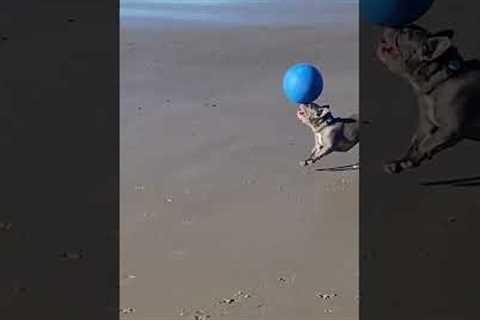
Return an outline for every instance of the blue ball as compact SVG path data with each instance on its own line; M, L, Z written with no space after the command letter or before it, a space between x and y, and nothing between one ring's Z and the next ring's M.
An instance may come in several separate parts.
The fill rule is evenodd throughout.
M308 64L296 64L289 68L285 74L283 80L283 89L286 96L291 102L299 104L300 103L310 103L316 100L322 92L323 88L323 79L321 73L315 66Z
M434 0L362 0L360 3L360 12L361 16L371 23L388 27L397 27L410 24L424 15L433 4Z

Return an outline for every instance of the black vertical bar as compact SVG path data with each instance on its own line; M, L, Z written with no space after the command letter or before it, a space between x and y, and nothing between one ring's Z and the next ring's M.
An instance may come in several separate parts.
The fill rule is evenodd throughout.
M362 128L361 157L360 207L361 295L360 319L368 320L423 319L478 319L477 291L480 283L478 246L480 239L480 144L466 141L451 149L444 152L415 170L395 175L387 175L382 169L384 162L396 159L405 152L413 132L418 112L413 91L405 81L389 72L375 57L375 47L382 31L380 27L369 25L362 20L360 28L360 110L362 118L373 123ZM453 42L467 58L480 57L480 44L478 33L480 26L478 2L465 0L453 1L442 1L438 0L427 14L417 23L433 32L451 28L457 32Z
M0 255L0 319L118 319L118 174L119 166L118 145L118 77L118 0L68 0L19 1L8 0L0 2L0 144L1 148Z

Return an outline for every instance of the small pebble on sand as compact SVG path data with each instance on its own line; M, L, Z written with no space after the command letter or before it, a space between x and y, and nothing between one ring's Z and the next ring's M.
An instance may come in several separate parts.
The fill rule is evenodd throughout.
M217 108L215 107L217 107L217 103L206 102L202 105L205 107Z
M191 218L184 218L181 223L182 225L187 226L191 226L193 223L193 219Z
M24 294L28 292L29 290L28 288L20 285L15 285L12 290L14 295L20 294Z
M206 320L211 318L211 316L209 314L202 310L196 310L193 317L194 320Z
M430 257L431 255L430 251L426 249L420 249L419 254L420 256L425 257Z
M219 303L222 304L226 304L230 305L236 303L241 303L245 298L245 300L251 298L252 296L252 295L242 290L239 290L236 295L233 296L233 297L221 299Z
M78 261L82 259L83 257L83 252L81 251L77 251L79 252L64 252L58 255L59 258L64 261Z
M318 293L316 296L321 299L324 300L329 300L338 296L336 295L338 294L334 293L326 294L324 293Z
M247 185L251 185L256 183L256 180L252 178L244 178L242 182L242 184Z
M144 191L145 189L146 188L142 185L135 185L135 191Z
M120 313L125 314L129 314L135 312L135 308L130 307L128 308L124 308L120 309Z
M155 214L151 212L144 212L143 215L144 218L150 218L154 216Z

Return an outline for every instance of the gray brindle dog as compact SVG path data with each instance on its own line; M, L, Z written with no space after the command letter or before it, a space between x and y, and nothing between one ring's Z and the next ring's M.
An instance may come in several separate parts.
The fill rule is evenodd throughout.
M468 139L480 141L480 60L465 60L452 43L454 32L450 29L433 34L415 24L400 28L386 28L377 49L377 55L379 59L391 72L404 78L410 83L414 90L417 100L419 111L417 128L406 153L402 158L385 165L385 170L389 173L397 173L420 166L423 161L430 159L439 152L455 145L463 139Z
M358 116L354 115L347 118L342 118L334 117L330 111L330 105L325 105L321 106L314 103L300 105L297 111L297 118L311 129L314 134L315 143L309 156L306 160L300 162L300 166L308 166L316 162L332 152L347 152L359 143L359 123Z

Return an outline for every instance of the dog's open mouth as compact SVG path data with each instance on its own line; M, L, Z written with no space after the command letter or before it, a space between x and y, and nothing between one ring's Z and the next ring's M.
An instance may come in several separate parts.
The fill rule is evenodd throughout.
M399 54L399 36L397 32L395 32L387 37L385 34L380 39L377 51L377 55L382 59L380 60L384 60L386 56L398 56Z
M297 113L297 117L299 120L303 120L305 118L306 114L304 107L301 104L298 108Z

